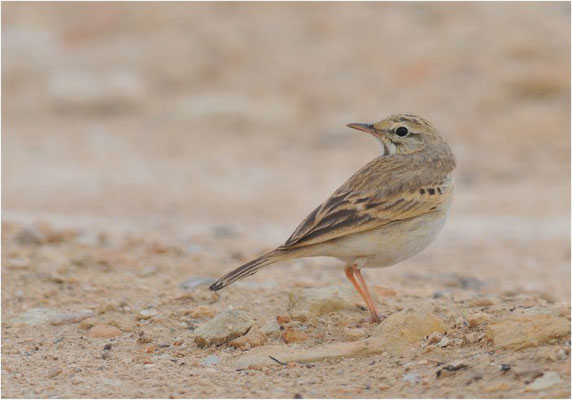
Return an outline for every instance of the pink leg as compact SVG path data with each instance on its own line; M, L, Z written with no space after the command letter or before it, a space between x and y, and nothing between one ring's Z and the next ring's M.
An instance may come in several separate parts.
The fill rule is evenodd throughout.
M381 322L386 317L380 315L377 311L375 304L368 290L367 286L363 277L360 270L356 268L355 273L362 286L363 291L365 295L364 299L368 305L369 308L372 315L372 322Z
M373 301L370 295L364 280L359 269L354 265L345 267L345 271L346 275L360 294L365 301L371 314L371 322L381 322L382 318L378 314ZM356 281L354 274L357 276L362 285Z

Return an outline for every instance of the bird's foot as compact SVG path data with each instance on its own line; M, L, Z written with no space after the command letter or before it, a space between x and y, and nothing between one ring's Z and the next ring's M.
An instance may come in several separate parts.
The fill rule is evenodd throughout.
M380 323L388 317L385 315L379 314L375 313L377 314L371 316L369 320L370 324L371 323L379 324Z

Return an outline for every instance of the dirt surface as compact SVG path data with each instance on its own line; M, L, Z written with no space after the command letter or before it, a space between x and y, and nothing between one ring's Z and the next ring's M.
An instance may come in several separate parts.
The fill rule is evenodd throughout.
M2 3L2 397L570 397L570 5L566 3L416 3L254 4L250 3L76 4ZM414 112L429 118L447 136L458 160L456 192L449 220L434 244L416 257L390 268L363 271L383 313L394 319L412 309L431 315L446 331L417 338L419 325L405 326L416 339L396 353L388 341L380 351L351 352L376 340L379 328L368 323L363 304L303 318L289 310L289 295L298 290L348 285L339 262L328 258L305 259L271 266L215 295L207 290L209 280L282 243L303 218L360 167L380 152L376 142L343 126L350 122L371 122L398 111ZM246 311L261 334L257 340L199 348L194 342L196 330L229 309ZM289 355L297 359L244 366L245 357L257 351ZM308 357L336 345L345 356Z

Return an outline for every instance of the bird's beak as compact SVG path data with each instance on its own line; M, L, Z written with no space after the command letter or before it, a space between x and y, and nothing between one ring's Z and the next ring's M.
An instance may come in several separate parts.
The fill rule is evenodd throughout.
M346 125L348 127L358 130L366 132L372 134L372 135L376 133L376 130L374 129L372 124L355 123L351 123Z

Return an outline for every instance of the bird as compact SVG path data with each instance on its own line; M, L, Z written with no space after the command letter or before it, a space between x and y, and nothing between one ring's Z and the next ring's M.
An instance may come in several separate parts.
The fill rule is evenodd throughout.
M370 322L380 323L386 317L379 314L361 272L361 268L388 267L418 254L432 242L444 226L453 197L455 157L445 138L430 121L420 116L408 113L396 113L374 123L350 123L345 126L371 134L381 145L381 154L359 170L302 221L289 238L280 246L227 273L212 284L210 290L217 291L238 280L251 275L267 265L303 257L327 256L337 258L343 262L345 275L365 301L371 315Z

